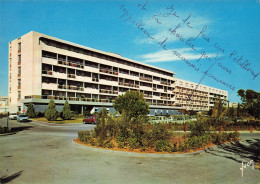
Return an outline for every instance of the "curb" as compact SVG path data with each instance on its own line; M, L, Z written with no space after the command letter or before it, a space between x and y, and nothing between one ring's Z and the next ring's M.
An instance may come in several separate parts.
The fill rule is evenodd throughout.
M77 143L72 140L72 143L77 145L83 148L88 150L95 151L103 153L114 153L123 156L132 156L139 157L156 158L174 158L189 157L199 155L200 153L205 151L209 149L209 150L217 147L220 146L228 144L233 143L233 142L224 143L224 144L217 145L207 148L197 151L190 153L186 153L176 154L172 153L166 154L148 153L140 153L124 151L118 151L105 149L92 147L87 146L83 145Z
M0 134L0 136L4 136L17 134L15 133L17 132L12 132L10 133Z
M30 123L35 124L40 126L51 127L72 127L74 125L82 125L82 123L72 123L70 124L66 123L68 124L64 123L66 124L61 124L49 123L41 121L33 120L35 121L31 121Z

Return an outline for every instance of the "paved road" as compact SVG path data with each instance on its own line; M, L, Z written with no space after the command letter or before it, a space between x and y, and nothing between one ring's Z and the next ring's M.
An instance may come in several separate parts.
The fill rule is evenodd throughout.
M111 153L97 151L85 148L72 142L73 139L77 137L77 132L81 130L92 129L94 125L88 125L78 124L63 126L48 126L37 123L31 122L34 127L28 130L21 131L14 135L4 136L0 136L0 177L2 182L17 183L93 183L132 184L183 183L255 183L260 183L260 170L254 169L250 167L245 168L243 172L243 178L241 175L241 162L260 159L260 133L244 133L240 136L245 139L239 144L232 144L212 149L193 155L187 155L172 157L148 157L125 154Z

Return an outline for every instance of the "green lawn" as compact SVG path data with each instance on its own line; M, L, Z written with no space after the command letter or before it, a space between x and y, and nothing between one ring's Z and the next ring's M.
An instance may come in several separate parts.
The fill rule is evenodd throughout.
M59 116L56 121L48 121L47 119L43 118L32 118L32 120L41 121L46 122L59 124L70 123L82 123L83 119L83 118L78 119L64 120L62 120Z

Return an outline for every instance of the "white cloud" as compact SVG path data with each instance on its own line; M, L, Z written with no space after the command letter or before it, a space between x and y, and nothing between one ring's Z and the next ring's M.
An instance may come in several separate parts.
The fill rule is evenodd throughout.
M153 62L165 62L180 61L181 59L174 55L172 51L177 51L177 52L182 54L182 56L186 58L188 60L198 60L201 56L201 54L199 53L194 53L194 51L190 48L181 48L181 49L163 50L152 53L144 54L145 55L140 55L139 58L144 59L143 61L148 63ZM208 53L207 56L211 58L216 56L216 53Z

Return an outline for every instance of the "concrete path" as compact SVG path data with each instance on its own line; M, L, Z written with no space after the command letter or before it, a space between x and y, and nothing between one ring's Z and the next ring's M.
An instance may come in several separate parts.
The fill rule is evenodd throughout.
M196 154L179 157L147 157L122 153L106 152L98 151L85 148L72 142L77 136L77 131L93 129L94 125L86 125L80 124L72 126L61 127L53 126L43 126L37 123L27 123L35 126L29 130L25 130L9 136L0 137L0 176L1 182L18 183L84 183L133 184L178 183L229 183L256 183L260 183L260 171L251 167L247 167L243 169L243 177L240 169L242 162L255 161L260 160L260 133L242 133L241 136L244 140L238 144L232 144L218 147Z

